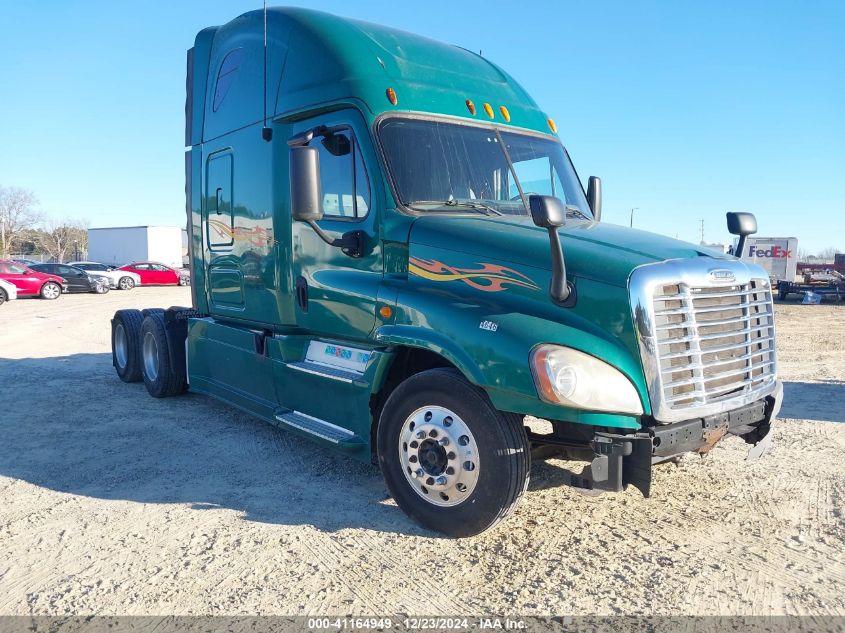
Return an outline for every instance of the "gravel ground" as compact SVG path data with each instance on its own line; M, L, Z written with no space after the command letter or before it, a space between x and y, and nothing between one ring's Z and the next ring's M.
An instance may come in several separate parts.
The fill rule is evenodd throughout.
M204 397L192 395L161 401L148 396L142 384L121 384L110 365L109 320L115 308L183 304L190 301L186 288L140 288L130 292L61 297L58 301L18 300L0 308L0 614L570 614L845 614L845 525L843 521L845 424L845 306L777 305L780 364L786 395L771 454L755 462L744 462L745 444L730 437L705 458L692 457L656 468L652 499L643 499L636 490L590 497L560 485L567 469L582 466L559 461L533 465L530 489L514 516L494 530L472 539L449 540L417 528L391 502L377 469L324 450Z

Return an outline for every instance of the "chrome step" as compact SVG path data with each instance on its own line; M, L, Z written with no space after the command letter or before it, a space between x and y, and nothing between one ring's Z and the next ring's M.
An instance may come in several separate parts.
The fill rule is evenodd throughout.
M289 368L300 371L320 376L325 378L348 383L359 382L363 382L363 374L355 371L337 367L331 367L326 365L305 360L286 364Z
M294 410L275 415L276 420L284 424L336 444L354 442L358 442L357 436L348 430L325 421Z

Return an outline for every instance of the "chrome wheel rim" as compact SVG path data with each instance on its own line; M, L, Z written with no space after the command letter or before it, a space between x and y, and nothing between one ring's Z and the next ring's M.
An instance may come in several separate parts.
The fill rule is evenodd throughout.
M54 299L58 297L60 293L60 289L57 285L50 283L45 286L43 290L44 296L49 299Z
M442 507L455 506L468 499L477 484L480 468L477 444L470 429L458 415L448 409L438 406L428 406L417 409L406 420L400 432L398 450L404 476L413 490L421 497L431 504Z
M122 370L127 366L128 353L128 344L125 329L122 323L118 323L115 328L114 343L115 358L118 365Z
M155 338L152 332L147 332L144 336L142 351L145 373L146 377L151 381L155 381L158 374L158 360L159 362L158 350Z
M134 285L134 281L130 278L126 277L120 278L119 285L122 290L131 289Z

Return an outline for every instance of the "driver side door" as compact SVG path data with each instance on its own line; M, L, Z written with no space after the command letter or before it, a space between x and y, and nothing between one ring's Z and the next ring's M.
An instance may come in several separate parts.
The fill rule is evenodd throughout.
M318 148L324 218L317 223L330 237L337 238L350 231L360 231L363 236L364 247L361 257L353 257L324 242L307 223L292 222L292 262L295 296L296 324L312 334L346 340L366 340L375 325L376 299L383 272L382 250L379 231L380 195L370 174L378 174L375 153L364 120L356 110L343 110L302 121L293 126L291 137L324 124L335 131L329 136L315 136L309 145Z

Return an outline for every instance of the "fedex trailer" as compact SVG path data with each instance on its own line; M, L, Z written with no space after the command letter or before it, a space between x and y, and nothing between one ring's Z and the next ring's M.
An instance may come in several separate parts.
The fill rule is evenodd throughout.
M797 237L764 237L748 236L741 253L736 253L736 243L733 250L737 256L744 260L749 261L760 266L767 271L772 280L792 282L795 280L798 256L797 251Z

